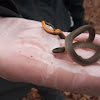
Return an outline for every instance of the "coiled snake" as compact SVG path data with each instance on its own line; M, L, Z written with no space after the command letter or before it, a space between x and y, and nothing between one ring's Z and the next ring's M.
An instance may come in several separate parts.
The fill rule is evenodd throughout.
M100 46L96 44L93 43L93 41L95 37L95 29L90 25L84 25L71 32L68 36L65 36L61 30L59 29L55 29L55 27L49 23L45 21L42 21L42 25L45 31L51 34L56 35L60 35L58 36L62 39L65 39L65 46L63 47L54 48L52 51L54 53L60 53L67 52L67 54L69 54L72 59L77 63L81 65L89 65L93 63L94 63L100 59ZM76 48L87 48L91 49L95 51L95 54L91 57L87 59L85 59L78 55L75 51ZM73 42L75 38L79 35L85 31L88 31L89 32L89 36L87 40L79 42L78 41L74 42ZM53 29L48 28L47 25L51 26Z

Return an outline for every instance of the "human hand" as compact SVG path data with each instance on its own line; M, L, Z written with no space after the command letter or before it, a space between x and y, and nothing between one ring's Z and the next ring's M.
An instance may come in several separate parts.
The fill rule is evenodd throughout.
M61 39L57 36L49 34L44 31L40 22L33 21L19 18L0 18L0 76L8 80L20 82L27 82L47 87L55 88L61 90L79 93L85 93L87 94L99 96L100 94L100 71L99 73L100 67L100 60L94 64L86 66L82 66L72 61L70 57L66 54L68 53L54 54L52 53L52 49L64 45L64 40ZM78 49L77 53L85 57L90 56L94 53L88 50L86 51L87 50ZM86 39L87 36L88 35L84 34L76 38L77 41ZM100 43L100 36L98 35L97 35L95 40L93 41L98 44Z

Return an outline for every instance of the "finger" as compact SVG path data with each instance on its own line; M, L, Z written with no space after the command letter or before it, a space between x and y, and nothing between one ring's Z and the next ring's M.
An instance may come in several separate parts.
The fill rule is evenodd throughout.
M74 40L79 41L83 41L87 39L89 35L86 33L84 33L82 34L75 38L77 39ZM93 42L99 45L100 45L100 35L98 34L97 33Z

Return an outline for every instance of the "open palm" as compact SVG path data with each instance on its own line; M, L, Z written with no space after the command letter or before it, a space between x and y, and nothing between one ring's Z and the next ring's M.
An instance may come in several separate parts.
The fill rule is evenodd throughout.
M34 21L18 18L0 18L0 76L8 80L22 82L27 82L47 87L56 88L56 89L68 91L80 93L85 93L93 95L100 95L100 60L94 64L87 66L82 66L78 64L71 60L71 58L66 54L68 53L54 54L52 53L52 49L64 45L64 41L63 39L59 39L59 37L54 35L49 34L43 30L42 26L40 22ZM86 57L91 56L94 52L89 51L91 50L86 50L78 49L77 52L82 56ZM75 39L78 40L82 40L86 39L87 35L85 34L82 35ZM100 43L100 37L98 34L94 42L98 44Z

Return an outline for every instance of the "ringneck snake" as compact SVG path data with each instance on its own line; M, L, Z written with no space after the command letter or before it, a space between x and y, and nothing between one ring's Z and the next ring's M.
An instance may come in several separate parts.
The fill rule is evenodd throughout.
M42 21L42 26L45 31L53 35L58 35L61 39L65 39L65 46L63 47L58 47L53 49L52 52L55 53L62 53L66 52L72 59L74 61L79 64L83 66L92 64L99 60L100 58L100 46L96 44L93 43L93 41L95 37L95 30L93 26L89 25L84 25L76 29L69 34L70 35L65 36L61 30L60 29L56 29L53 25L45 21ZM87 48L91 49L95 51L95 54L89 58L85 59L78 55L75 51L76 48ZM88 39L80 42L79 41L73 42L75 38L79 35L85 31L88 31L89 32L89 36ZM52 28L51 30L48 26L52 27Z

